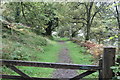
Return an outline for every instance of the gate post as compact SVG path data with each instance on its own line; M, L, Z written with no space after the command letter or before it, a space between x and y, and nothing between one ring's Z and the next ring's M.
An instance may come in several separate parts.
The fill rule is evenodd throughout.
M104 47L103 57L102 64L102 80L110 80L114 75L114 74L111 68L110 67L114 65L115 65L115 58L116 48L114 47Z
M102 80L102 69L100 69L99 72L98 78L99 76L98 80ZM102 59L100 59L99 62L99 67L102 68Z

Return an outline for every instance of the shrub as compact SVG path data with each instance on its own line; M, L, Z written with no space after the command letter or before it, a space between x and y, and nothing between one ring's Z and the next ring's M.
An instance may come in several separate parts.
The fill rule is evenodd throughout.
M117 60L115 66L112 66L111 68L115 74L115 77L113 77L113 80L120 80L120 61L118 64ZM118 57L116 58L120 60L120 55L115 56Z
M103 46L105 45L101 44L98 44L91 41L81 41L75 38L74 38L70 40L74 41L73 42L78 44L82 46L87 48L88 49L87 52L88 53L92 54L94 58L98 59L98 57L99 59L103 52Z
M29 28L25 27L25 26L20 24L6 23L6 25L3 25L3 32L2 37L4 37L3 40L2 56L3 59L7 59L20 60L27 60L32 56L35 54L33 52L37 51L40 52L44 52L44 51L42 47L47 45L48 42L47 41L45 38L39 35L37 35L31 31L30 32ZM12 30L12 35L11 32L11 28Z
M89 50L91 54L92 54L94 58L100 58L100 57L103 53L103 44L96 44L96 45L90 48Z

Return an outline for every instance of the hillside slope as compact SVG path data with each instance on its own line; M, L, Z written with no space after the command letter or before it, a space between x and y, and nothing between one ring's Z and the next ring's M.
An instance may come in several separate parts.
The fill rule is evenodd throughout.
M59 48L60 50L60 45L57 44L57 42L51 40L48 38L40 36L42 35L37 35L31 31L31 29L29 27L25 26L22 24L11 23L4 21L2 23L2 59L17 60L35 61L42 62L56 62L57 60L57 55ZM38 77L47 77L51 76L51 74L53 71L53 69L40 68L24 67L17 67L19 68L24 72L31 76ZM2 72L4 74L8 74L15 75L16 73L10 70L5 67L3 67Z

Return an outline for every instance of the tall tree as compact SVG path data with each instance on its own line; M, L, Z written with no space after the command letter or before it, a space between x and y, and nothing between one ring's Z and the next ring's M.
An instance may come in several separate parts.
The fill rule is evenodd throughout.
M118 11L120 7L120 4L118 4L115 6L116 10L116 17L118 24L118 51L120 54L120 11ZM115 2L115 4L116 4L116 3Z
M52 36L52 32L55 28L56 27L58 26L58 18L56 18L58 17L54 18L47 23L48 27L45 29L46 33L44 33L48 36Z
M80 6L84 6L84 12L79 14L81 14L81 16L79 17L74 17L73 19L77 20L76 21L76 23L84 23L86 27L86 33L85 40L89 40L90 38L90 33L92 24L95 17L100 11L103 7L104 5L104 3L102 3L96 2L98 3L93 2L87 2L85 3L80 3ZM98 7L97 3L98 4L100 5ZM83 9L83 8L82 7L82 9Z
M15 18L15 22L18 23L20 22L20 15L21 11L20 6L20 2L18 2L17 1L16 6L15 10L16 8Z

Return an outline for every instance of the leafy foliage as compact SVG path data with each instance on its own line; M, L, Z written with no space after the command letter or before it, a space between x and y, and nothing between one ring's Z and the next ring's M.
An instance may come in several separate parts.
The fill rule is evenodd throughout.
M103 53L103 44L97 44L91 41L88 41L84 42L74 38L73 40L72 38L72 41L80 45L81 46L86 47L88 49L87 52L88 53L92 54L93 56L93 58L98 59L100 58Z
M0 16L0 20L2 21L2 28L3 34L2 32L3 44L3 58L5 59L26 60L38 60L38 54L41 54L42 57L46 51L50 51L50 48L46 48L46 46L51 47L54 45L48 44L53 42L50 39L49 41L50 37L52 40L53 38L51 34L55 31L60 37L68 37L72 38L73 37L72 41L77 43L78 44L87 48L87 52L91 53L94 57L94 58L98 58L102 53L103 49L103 45L110 45L119 46L120 34L119 36L120 29L119 20L120 22L118 6L120 5L118 0L118 2L111 3L93 2L86 2L82 3L78 2L64 2L60 3L42 2L15 2L5 3L3 7L5 7L5 9L3 12L2 16ZM118 71L118 66L114 66L116 67L113 67L115 71ZM48 36L49 38L49 39L43 37L41 36ZM84 34L80 37L77 36L80 34ZM84 52L81 48L81 53ZM50 56L50 54L46 54L49 55L46 57ZM49 57L48 60L46 61L49 61ZM32 72L29 73L32 74Z
M119 80L120 78L120 74L119 76L120 72L120 63L116 62L115 66L112 66L111 68L115 74L115 77L114 75L113 80ZM116 58L120 59L120 54L119 56L118 54Z

